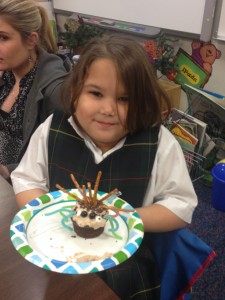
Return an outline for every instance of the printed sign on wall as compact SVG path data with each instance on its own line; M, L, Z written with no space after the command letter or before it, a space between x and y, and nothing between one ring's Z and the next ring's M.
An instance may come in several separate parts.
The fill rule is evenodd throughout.
M182 49L180 48L177 53L174 62L176 73L175 78L174 76L174 81L182 86L185 84L191 85L197 87L203 88L205 84L208 80L210 76L210 74L195 61L194 61L192 57Z

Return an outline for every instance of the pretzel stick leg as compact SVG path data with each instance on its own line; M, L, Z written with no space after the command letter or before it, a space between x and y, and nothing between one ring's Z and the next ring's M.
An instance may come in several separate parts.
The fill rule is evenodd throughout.
M117 193L118 191L118 189L115 189L113 190L98 201L98 203L101 203L112 195Z
M79 202L83 202L82 201L80 198L73 194L69 192L64 188L60 185L58 184L56 184L56 188L60 190L65 193L66 193L73 198Z
M82 185L82 192L85 205L88 205L88 201L86 193L86 189L85 185Z
M76 179L74 175L72 174L70 174L70 176L76 188L82 193L83 193L83 191Z
M89 203L93 205L94 206L96 206L96 204L92 197L91 183L89 182L87 182L88 192L89 193L89 197L87 197Z
M99 185L100 180L102 173L103 172L99 171L97 176L94 188L94 192L93 199L95 202L97 199L97 193Z
M92 194L91 183L89 182L87 182L87 185L89 193L89 198L92 198Z

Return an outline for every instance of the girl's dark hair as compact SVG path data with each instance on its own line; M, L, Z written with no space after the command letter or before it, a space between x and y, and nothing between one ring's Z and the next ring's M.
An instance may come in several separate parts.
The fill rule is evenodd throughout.
M128 130L131 134L137 131L150 128L161 123L161 119L162 107L167 108L168 112L170 111L170 103L168 97L160 87L158 83L150 62L142 45L130 38L118 35L106 35L108 36L98 37L93 39L85 45L81 53L80 58L74 67L72 72L65 83L63 97L68 113L74 116L76 104L82 91L85 80L92 62L97 59L104 58L111 59L114 63L118 73L125 86L128 97L128 111L126 125Z

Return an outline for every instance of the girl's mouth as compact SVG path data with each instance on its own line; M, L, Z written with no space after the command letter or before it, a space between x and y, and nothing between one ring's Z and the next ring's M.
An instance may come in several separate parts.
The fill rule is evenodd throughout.
M113 123L98 121L96 122L100 125L98 126L100 126L104 128L108 128L113 126L115 124Z

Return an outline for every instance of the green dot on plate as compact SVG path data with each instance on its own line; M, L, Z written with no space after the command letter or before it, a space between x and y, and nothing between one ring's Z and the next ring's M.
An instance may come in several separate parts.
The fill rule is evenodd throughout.
M39 198L43 204L45 204L51 201L51 197L48 195L46 194L39 197Z
M33 252L33 250L30 246L26 245L28 246L24 246L18 249L18 252L24 257L29 254Z
M122 251L117 252L115 255L114 253L114 257L120 262L118 263L121 263L127 259L128 259L128 256Z

